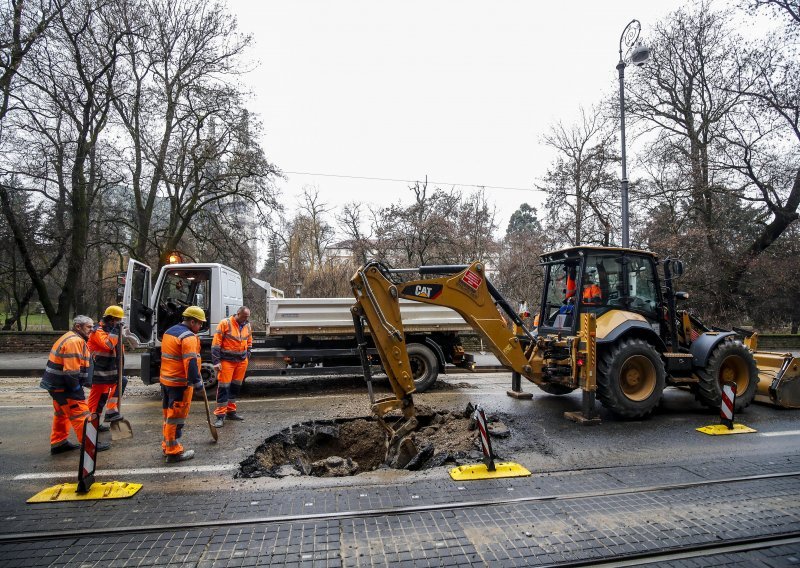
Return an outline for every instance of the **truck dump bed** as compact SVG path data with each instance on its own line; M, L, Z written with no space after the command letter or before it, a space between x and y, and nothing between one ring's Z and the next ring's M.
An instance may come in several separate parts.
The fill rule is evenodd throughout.
M350 309L354 302L352 298L268 298L268 336L295 335L317 335L321 336L354 335L354 327ZM458 313L448 308L405 300L400 300L400 306L405 333L445 331L456 332L472 332L471 328Z

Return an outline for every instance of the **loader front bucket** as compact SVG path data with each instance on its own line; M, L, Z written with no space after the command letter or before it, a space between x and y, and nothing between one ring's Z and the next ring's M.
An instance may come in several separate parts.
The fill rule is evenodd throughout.
M789 353L782 354L756 351L754 355L759 373L759 381L755 401L785 408L800 408L800 360Z

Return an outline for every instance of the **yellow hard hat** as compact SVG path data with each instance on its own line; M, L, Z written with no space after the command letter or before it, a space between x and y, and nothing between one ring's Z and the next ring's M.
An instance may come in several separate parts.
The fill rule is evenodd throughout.
M205 313L203 309L197 306L190 306L182 313L183 317L188 318L193 318L201 322L206 322Z
M115 318L124 319L124 313L123 308L117 305L111 305L104 312L103 316L110 316Z

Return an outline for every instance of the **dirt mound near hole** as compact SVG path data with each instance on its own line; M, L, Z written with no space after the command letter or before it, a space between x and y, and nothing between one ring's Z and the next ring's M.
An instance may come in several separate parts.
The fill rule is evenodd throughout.
M306 422L294 425L268 438L256 450L253 455L242 461L236 477L249 478L265 476L278 477L305 475L328 477L348 476L385 467L416 469L436 467L448 463L456 464L481 460L477 438L478 434L469 411L461 412L444 411L420 405L417 409L418 428L404 440L402 456L386 466L387 435L377 420L371 417ZM400 420L399 416L387 416L387 421Z

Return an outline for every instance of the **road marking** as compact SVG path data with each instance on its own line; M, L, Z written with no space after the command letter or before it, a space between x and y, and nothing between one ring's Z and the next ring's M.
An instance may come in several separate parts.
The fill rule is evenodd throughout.
M97 477L104 476L126 476L149 475L180 473L201 473L229 471L238 468L238 464L221 464L217 465L197 466L164 467L98 470L94 473ZM26 480L47 479L66 478L75 477L75 471L63 472L25 473L14 476L11 480Z
M762 436L773 437L777 436L781 436L800 435L800 430L794 430L790 431L785 431L773 432L761 433Z

